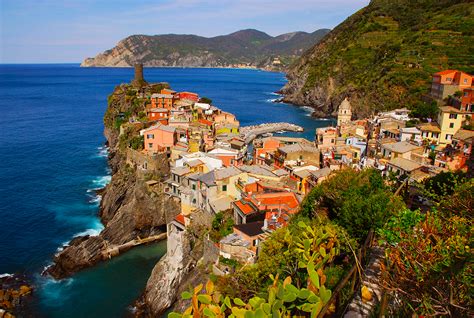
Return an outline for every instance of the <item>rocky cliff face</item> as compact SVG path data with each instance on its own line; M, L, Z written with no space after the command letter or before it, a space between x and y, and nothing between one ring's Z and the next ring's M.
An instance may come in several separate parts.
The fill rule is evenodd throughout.
M133 35L122 40L113 48L97 55L96 57L85 59L81 66L86 67L128 67L140 62L146 66L157 67L240 67L246 66L273 69L280 69L286 66L308 48L322 38L330 30L322 29L312 33L300 32L295 32L273 37L265 33L255 30L243 30L227 35L209 38L193 35L176 35L172 34L151 36L143 35Z
M104 253L138 238L142 239L166 232L165 224L179 212L179 206L167 195L163 192L159 182L157 186L151 187L147 186L141 173L137 169L126 162L126 153L120 143L119 131L106 124L105 133L109 147L109 164L113 175L110 183L102 192L102 198L99 215L105 227L98 236L84 236L73 239L68 246L54 257L54 264L47 269L47 273L56 278L62 278L70 275L82 269L93 265L111 255ZM154 159L159 163L153 166L158 167L153 173L153 177L158 181L170 172L166 155ZM132 106L122 94L116 92L117 97L110 105L107 113L124 111Z
M183 291L188 291L191 286L195 286L206 281L209 273L206 272L209 263L213 262L219 257L215 253L209 253L207 246L204 242L205 235L212 221L212 216L204 211L194 211L191 223L185 231L179 231L172 226L168 232L167 253L158 263L154 268L148 281L143 295L137 302L136 317L158 317L171 307L177 311L181 311L189 305L189 301L180 300L180 296Z
M289 69L287 73L289 81L282 90L284 101L300 105L307 105L315 108L317 116L333 116L340 102L346 97L350 99L355 117L364 117L378 111L402 107L410 107L420 102L422 95L428 92L432 73L445 69L458 69L468 72L473 72L471 57L458 52L468 52L473 50L472 28L466 27L474 22L474 11L471 1L459 0L444 0L440 1L418 0L414 1L404 0L400 1L372 0L369 5L352 15L301 56ZM464 17L458 21L451 18L458 15Z

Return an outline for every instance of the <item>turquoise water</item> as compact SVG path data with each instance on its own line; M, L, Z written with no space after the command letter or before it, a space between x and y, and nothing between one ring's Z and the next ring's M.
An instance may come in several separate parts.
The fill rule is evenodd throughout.
M35 304L36 308L48 317L119 317L125 315L124 308L139 297L155 264L166 251L166 240L159 243L135 248L128 252L107 262L102 263L93 268L82 271L70 278L58 282L50 279L39 278L42 287L38 292L39 302Z
M0 212L1 227L0 236L0 273L24 273L35 278L38 298L34 309L39 317L119 317L141 292L153 266L164 253L164 245L145 247L131 251L111 261L77 274L70 279L58 282L40 277L40 273L60 247L76 235L97 234L103 227L97 216L99 199L94 193L94 189L103 187L110 179L104 143L102 118L106 108L107 97L118 84L131 81L133 70L125 68L81 68L75 64L52 65L0 65ZM145 78L150 82L168 81L175 90L194 91L213 100L215 105L236 115L243 126L266 122L285 121L303 126L306 130L292 135L314 139L314 128L329 125L328 121L311 118L308 109L272 102L277 96L274 92L280 89L286 81L283 74L251 70L158 68L145 70Z

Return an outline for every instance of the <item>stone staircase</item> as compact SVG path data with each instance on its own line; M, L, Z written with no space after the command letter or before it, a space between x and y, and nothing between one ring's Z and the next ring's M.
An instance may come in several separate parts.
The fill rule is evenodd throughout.
M366 268L365 268L361 283L361 287L366 286L371 294L373 299L367 300L362 299L361 289L356 293L352 301L348 306L345 314L344 315L345 318L351 318L370 317L378 303L381 301L382 293L382 288L379 284L379 279L381 275L381 270L380 265L383 261L385 256L385 252L383 247L375 246L370 249L369 261Z

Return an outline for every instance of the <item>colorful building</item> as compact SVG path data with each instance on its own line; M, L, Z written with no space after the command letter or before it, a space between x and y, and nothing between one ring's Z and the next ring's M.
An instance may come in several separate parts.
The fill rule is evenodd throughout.
M140 135L144 137L144 149L149 153L157 153L167 151L176 144L177 140L176 132L176 128L160 124L157 124L146 129L140 130Z
M298 212L300 203L294 192L274 192L270 193L262 193L250 194L250 193L233 203L234 215L234 221L237 225L270 219L275 216L280 217L283 215L291 216Z
M147 117L149 121L157 121L164 125L168 125L169 115L169 110L165 108L152 108L147 110Z
M199 95L195 93L189 92L179 92L178 94L178 98L182 100L184 99L196 102L200 101L199 100Z
M319 149L323 149L322 150L330 148L336 145L336 140L338 136L338 132L336 128L332 127L326 127L322 128L317 128L316 131L316 143Z
M454 70L446 70L434 74L432 78L431 96L438 100L443 100L449 96L452 95L458 91L461 91L472 86L473 82L473 77L466 73L460 71Z
M174 95L168 94L152 94L151 97L151 108L164 108L170 110L173 108L174 100Z
M439 139L439 143L443 145L446 144L451 144L454 134L460 129L465 118L465 114L461 111L451 106L440 107L438 118L438 123L441 131Z
M254 144L253 160L255 164L265 164L267 160L270 160L274 153L281 145L280 141L276 138L271 137L267 137L257 141Z

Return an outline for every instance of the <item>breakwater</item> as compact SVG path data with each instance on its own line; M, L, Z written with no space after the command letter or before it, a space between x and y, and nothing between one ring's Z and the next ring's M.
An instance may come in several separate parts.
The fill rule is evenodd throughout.
M257 136L269 133L277 132L282 131L303 132L304 128L300 126L294 124L283 122L279 122L277 123L266 123L258 125L242 127L240 130L241 136L247 144L251 143Z

